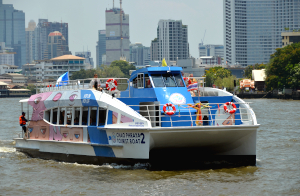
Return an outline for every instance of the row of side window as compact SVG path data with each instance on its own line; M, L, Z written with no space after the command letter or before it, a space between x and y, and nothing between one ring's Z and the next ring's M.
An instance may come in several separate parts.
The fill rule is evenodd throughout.
M56 125L74 125L83 126L81 125L88 126L101 126L105 124L106 120L106 109L99 107L60 107L56 108L53 108L45 111L44 115L44 119L49 122Z

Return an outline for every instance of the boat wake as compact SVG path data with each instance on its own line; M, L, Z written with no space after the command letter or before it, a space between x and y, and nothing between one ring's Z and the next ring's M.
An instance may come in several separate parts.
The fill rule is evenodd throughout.
M16 152L16 149L15 148L5 147L0 147L0 153L12 153Z
M99 168L116 169L124 169L128 170L143 169L149 169L150 165L149 163L137 163L133 165L126 165L111 163L113 164L108 164L108 163L101 165L83 164L76 163L60 162L60 164L72 166L77 167L95 168Z

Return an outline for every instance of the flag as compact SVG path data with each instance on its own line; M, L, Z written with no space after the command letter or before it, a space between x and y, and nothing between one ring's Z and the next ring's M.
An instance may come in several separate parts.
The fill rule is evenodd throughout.
M167 65L166 60L165 62L165 58L163 58L162 63L162 67L166 67Z
M196 81L195 83L193 83L187 86L187 90L189 91L198 90L198 85Z
M68 83L63 81L68 81L69 79L69 73L67 72L65 73L58 78L57 81L57 85L62 86L62 85L66 85Z

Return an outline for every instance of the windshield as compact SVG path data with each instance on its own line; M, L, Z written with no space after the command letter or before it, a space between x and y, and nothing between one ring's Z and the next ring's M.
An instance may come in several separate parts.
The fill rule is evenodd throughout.
M174 73L176 74L169 73L165 73L163 74L151 74L152 79L155 87L184 87L184 83L183 82L180 74Z
M175 79L172 74L162 74L166 87L177 87L175 80Z
M161 74L152 74L151 76L155 87L164 87L165 86L163 81L162 78Z
M181 74L173 74L175 79L178 86L179 87L184 87L184 82L182 80Z

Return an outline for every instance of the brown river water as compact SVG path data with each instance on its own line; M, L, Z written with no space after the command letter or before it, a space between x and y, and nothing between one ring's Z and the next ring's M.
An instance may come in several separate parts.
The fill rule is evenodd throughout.
M138 164L134 166L112 165L107 164L101 166L59 162L27 157L27 156L15 150L13 138L17 137L21 130L17 120L20 115L20 105L18 98L1 98L0 103L0 195L300 195L300 101L269 99L247 99L257 116L258 123L261 124L257 136L257 166L240 167L236 168L208 169L169 171L151 171L144 165Z

